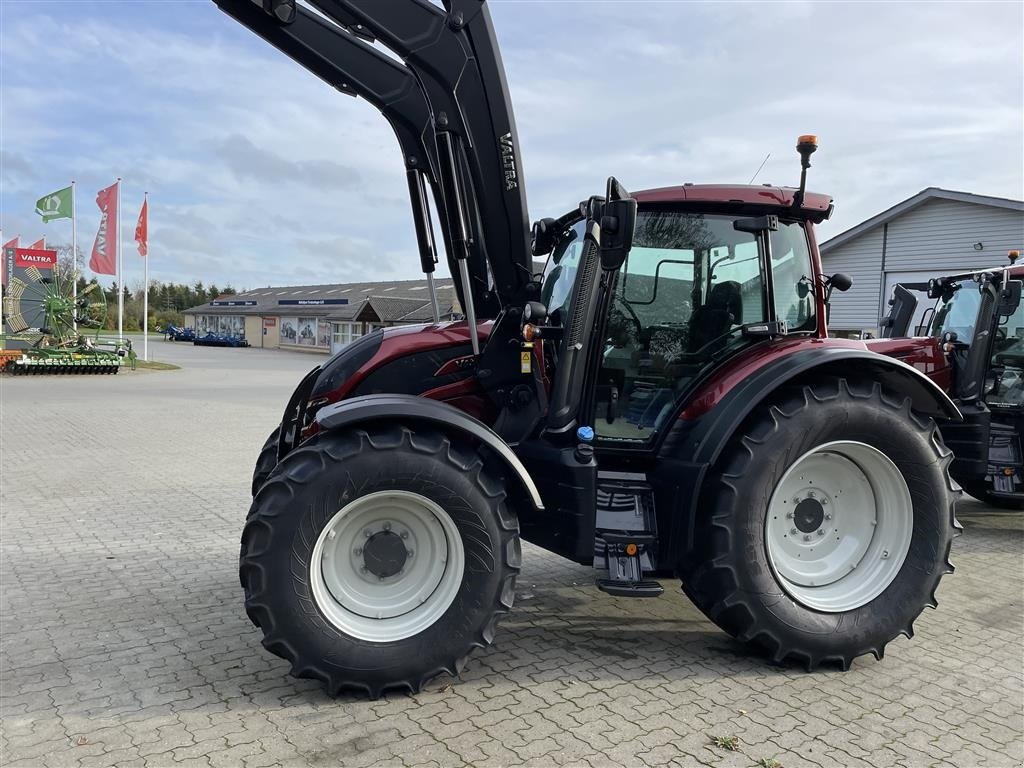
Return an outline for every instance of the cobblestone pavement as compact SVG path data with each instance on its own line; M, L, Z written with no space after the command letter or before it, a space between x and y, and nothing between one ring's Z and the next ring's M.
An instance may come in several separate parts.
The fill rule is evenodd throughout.
M774 668L749 655L700 615L672 583L658 601L614 600L595 591L592 573L527 545L515 609L501 627L494 646L474 656L460 680L439 679L418 696L395 695L373 702L354 697L330 700L315 683L288 678L286 663L264 652L243 611L235 565L252 461L298 376L314 362L300 355L256 350L210 350L154 345L159 355L184 360L186 370L89 377L5 378L2 386L2 668L0 762L3 766L538 765L643 765L786 766L1020 766L1024 761L1022 590L1022 518L968 502L961 508L965 532L953 551L958 570L939 589L940 609L921 616L915 639L894 641L882 663L860 658L847 673ZM738 752L710 745L710 735L738 737Z

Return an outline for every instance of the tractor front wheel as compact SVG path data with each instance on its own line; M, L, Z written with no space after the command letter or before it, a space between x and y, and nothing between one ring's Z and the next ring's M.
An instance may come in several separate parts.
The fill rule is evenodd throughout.
M271 432L260 451L253 473L251 488L251 495L255 496L277 464L280 426Z
M912 625L925 606L936 607L935 592L942 574L953 571L947 557L958 528L953 509L960 492L947 473L953 455L943 444L936 425L911 412L910 401L891 398L876 384L855 384L836 380L793 391L743 428L718 464L707 499L711 514L698 526L697 549L702 561L684 576L684 590L705 614L732 636L765 649L774 661L795 660L812 669L822 662L833 662L846 670L855 657L869 653L880 659L888 642L901 634L911 637Z
M520 555L517 521L507 503L503 481L477 450L434 431L396 426L319 435L286 456L256 494L242 537L240 571L249 618L264 632L263 646L292 663L292 675L322 680L332 696L343 689L361 689L374 698L387 688L415 691L439 673L458 674L471 650L491 643L498 618L511 608Z

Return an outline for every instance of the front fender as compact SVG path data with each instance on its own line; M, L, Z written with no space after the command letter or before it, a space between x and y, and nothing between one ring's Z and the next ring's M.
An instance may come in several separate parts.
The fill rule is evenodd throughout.
M405 423L423 423L439 427L442 431L464 435L484 445L500 458L519 480L538 512L544 508L540 494L528 471L507 443L486 425L462 411L444 402L404 394L375 394L361 396L326 405L317 412L315 420L321 431L349 428L370 422L398 421Z

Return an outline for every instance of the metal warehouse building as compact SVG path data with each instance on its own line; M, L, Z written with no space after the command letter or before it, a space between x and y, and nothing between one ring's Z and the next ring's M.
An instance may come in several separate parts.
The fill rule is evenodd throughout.
M844 272L853 278L853 286L847 293L833 293L829 325L835 332L856 331L877 332L880 318L886 314L894 285L900 282L923 282L940 275L1007 265L1007 251L1024 247L1024 202L931 187L823 243L820 247L824 273ZM927 301L923 299L918 311L923 312Z
M432 322L433 316L427 280L398 281L260 288L224 297L185 311L186 325L201 332L210 331L244 336L251 346L331 353L376 328L397 325ZM435 282L440 318L449 320L458 310L451 280L441 279Z

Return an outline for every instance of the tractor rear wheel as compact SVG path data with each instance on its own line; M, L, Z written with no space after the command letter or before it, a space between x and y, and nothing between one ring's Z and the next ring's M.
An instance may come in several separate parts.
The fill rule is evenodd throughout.
M280 426L271 432L260 451L253 473L251 489L252 496L255 496L277 464Z
M726 451L710 480L709 515L697 528L697 550L702 560L683 576L684 591L707 616L732 636L760 647L776 662L795 660L810 670L827 661L848 669L853 659L868 652L881 659L886 644L899 635L913 636L913 623L925 606L936 607L935 592L942 575L953 570L948 558L952 540L959 532L953 509L960 492L947 473L953 454L945 447L934 423L911 412L910 402L885 395L879 385L833 380L791 392L745 426Z
M375 698L388 688L415 692L438 673L458 674L472 649L491 644L498 619L511 608L521 558L517 520L507 503L503 480L472 446L459 444L439 432L395 426L319 435L291 453L276 467L255 497L241 540L240 571L248 616L264 632L263 646L290 662L292 675L321 680L333 696L343 689L360 689Z

